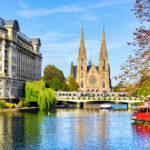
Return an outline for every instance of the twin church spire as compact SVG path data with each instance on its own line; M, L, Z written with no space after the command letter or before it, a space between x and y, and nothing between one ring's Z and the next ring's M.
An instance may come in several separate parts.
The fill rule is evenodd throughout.
M79 91L105 91L110 92L111 90L111 84L109 68L107 52L105 35L105 31L103 27L103 31L102 40L100 52L99 64L98 66L92 65L91 54L91 49L90 52L90 56L89 65L87 65L86 50L84 40L84 34L83 27L82 25L80 44L78 54L78 59L77 66L74 66L72 61L70 75L74 77L75 77L76 81L79 85Z
M84 36L83 25L82 28L81 33L80 46L78 54L78 59L80 59L81 55L85 57L86 59L86 52L84 40ZM103 26L103 31L102 40L100 54L100 59L102 57L106 57L108 60L107 50L106 46L105 31L104 27ZM90 56L89 65L92 65L91 52L91 48L90 50Z

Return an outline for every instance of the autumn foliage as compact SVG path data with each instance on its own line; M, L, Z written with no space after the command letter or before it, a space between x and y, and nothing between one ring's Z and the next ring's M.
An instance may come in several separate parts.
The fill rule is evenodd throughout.
M121 74L117 77L115 77L115 79L119 79L120 81L124 86L126 88L131 92L137 93L137 90L138 84L142 78L147 77L148 77L146 82L145 80L144 82L149 83L150 69L150 24L149 26L150 20L150 1L148 0L136 0L134 7L132 10L137 18L139 19L140 25L140 26L136 28L135 32L133 33L134 37L133 41L132 42L128 42L128 44L134 46L134 54L129 56L124 64L121 66L122 74ZM148 88L150 87L150 84L143 84Z

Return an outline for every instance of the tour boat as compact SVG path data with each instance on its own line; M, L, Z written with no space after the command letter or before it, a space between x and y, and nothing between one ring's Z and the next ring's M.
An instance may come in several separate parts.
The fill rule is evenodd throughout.
M104 103L106 104L102 104L98 107L100 107L100 109L110 109L111 108L111 104L109 103Z
M133 109L137 110L133 112L131 118L131 119L136 121L137 122L146 122L150 123L150 103L146 105L144 105L138 106L133 108Z

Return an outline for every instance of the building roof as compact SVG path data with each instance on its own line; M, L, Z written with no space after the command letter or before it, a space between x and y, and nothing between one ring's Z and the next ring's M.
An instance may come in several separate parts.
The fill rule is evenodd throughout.
M40 46L41 46L41 43L40 38L30 38L30 40L31 40L33 44Z
M73 73L75 79L77 75L77 66L73 66ZM89 71L92 65L88 65L87 68L87 73ZM95 66L97 70L98 72L98 66Z
M17 31L19 31L19 24L17 20L5 20L5 27L10 26L8 27L12 27Z

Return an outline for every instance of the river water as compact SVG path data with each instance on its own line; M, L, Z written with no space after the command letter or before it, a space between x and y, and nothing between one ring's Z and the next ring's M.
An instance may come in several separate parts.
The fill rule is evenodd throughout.
M48 149L57 150L104 150L150 150L150 126L149 128L143 125L135 124L130 119L131 115L131 111L125 110L118 110L114 109L109 111L105 110L93 109L55 109L57 110L52 110L48 113L37 112L27 113L0 113L0 150L50 150Z

